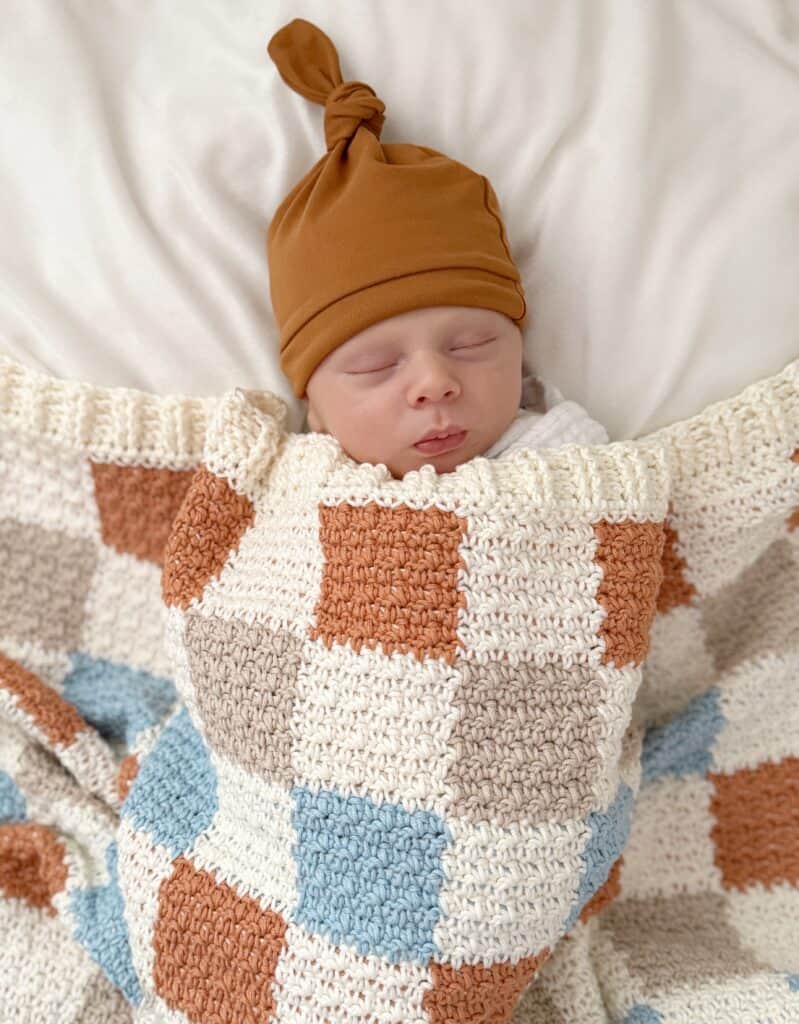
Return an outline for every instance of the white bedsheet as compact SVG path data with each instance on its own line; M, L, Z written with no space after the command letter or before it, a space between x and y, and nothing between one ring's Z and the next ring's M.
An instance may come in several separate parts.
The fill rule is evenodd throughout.
M290 392L279 374L263 244L268 220L283 195L323 152L322 112L285 87L264 50L272 32L296 15L317 22L335 41L345 76L369 82L388 106L384 141L410 141L438 148L488 175L498 194L533 312L525 340L531 365L621 438L635 436L692 413L783 367L799 350L799 4L774 0L468 0L155 0L149 3L28 0L15 6L0 35L0 347L25 362L64 376L155 390L210 394L237 385Z

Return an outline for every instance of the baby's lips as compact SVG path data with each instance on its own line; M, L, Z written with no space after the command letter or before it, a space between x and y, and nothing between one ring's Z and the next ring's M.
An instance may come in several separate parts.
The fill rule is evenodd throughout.
M433 428L426 433L414 443L417 444L436 438L442 438L451 435L466 432L467 429L458 424L449 424L438 428Z
M414 446L416 449L424 454L433 455L443 454L457 449L463 444L466 438L468 431L462 429L442 438L432 438L425 441L416 442Z

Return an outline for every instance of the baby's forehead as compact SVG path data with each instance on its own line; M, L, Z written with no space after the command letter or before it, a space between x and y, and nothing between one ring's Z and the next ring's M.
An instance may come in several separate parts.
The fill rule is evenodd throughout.
M401 342L407 339L431 338L483 329L506 319L503 315L480 307L424 307L381 320L371 325L349 339L343 344L351 349L381 342Z

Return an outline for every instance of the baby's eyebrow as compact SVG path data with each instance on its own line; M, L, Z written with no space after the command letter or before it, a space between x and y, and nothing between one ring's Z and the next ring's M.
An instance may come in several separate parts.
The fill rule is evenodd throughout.
M341 359L340 365L343 369L354 365L360 365L366 362L370 363L384 360L396 357L397 351L396 346L388 344L378 344L365 348L359 352L352 352L344 354Z
M351 353L356 357L369 356L373 354L383 354L396 352L401 344L397 339L383 339L375 341L371 341L368 345L363 345L358 352Z

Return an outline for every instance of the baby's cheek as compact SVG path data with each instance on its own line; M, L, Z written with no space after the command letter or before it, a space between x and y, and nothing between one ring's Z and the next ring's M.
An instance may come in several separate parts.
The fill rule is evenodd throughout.
M381 461L388 456L387 445L392 436L392 417L389 406L386 402L379 401L375 395L362 395L348 403L340 412L338 423L340 438L349 442L350 447L357 450L361 459L367 461Z
M310 431L321 433L327 433L323 421L313 403L309 402L307 410L307 423Z

